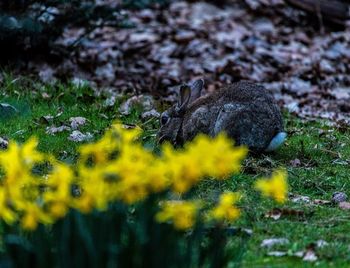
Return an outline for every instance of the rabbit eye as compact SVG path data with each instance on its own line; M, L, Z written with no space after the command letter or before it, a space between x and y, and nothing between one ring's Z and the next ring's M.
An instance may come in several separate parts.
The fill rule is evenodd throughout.
M169 115L165 113L163 115L162 113L161 120L161 125L164 125L168 123L170 119Z

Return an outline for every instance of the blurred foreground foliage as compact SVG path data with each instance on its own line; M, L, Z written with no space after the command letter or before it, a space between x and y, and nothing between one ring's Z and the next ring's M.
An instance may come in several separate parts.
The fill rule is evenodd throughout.
M100 140L81 146L79 150L80 155L76 165L69 165L57 160L53 155L41 152L36 149L38 141L33 137L20 146L11 140L8 149L0 152L1 179L0 188L0 233L2 240L0 246L0 267L165 267L213 267L238 266L242 258L247 240L247 233L230 225L246 211L240 205L244 198L239 192L224 192L211 202L195 195L195 188L205 180L223 181L240 172L241 162L247 154L246 148L233 146L232 142L223 134L214 139L201 135L182 149L176 150L168 144L163 145L160 153L154 153L143 147L139 140L141 129L126 129L122 124L113 124ZM259 179L256 183L257 190L280 203L285 201L287 194L286 174L283 170L274 172L271 179Z

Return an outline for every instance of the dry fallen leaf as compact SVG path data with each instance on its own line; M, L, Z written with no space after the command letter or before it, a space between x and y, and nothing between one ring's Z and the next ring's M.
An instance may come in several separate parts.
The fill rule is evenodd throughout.
M70 140L75 142L79 142L88 141L92 139L93 138L92 134L88 132L85 134L84 134L81 132L77 130L74 130L70 135L68 138Z
M304 253L303 258L304 261L313 262L315 262L318 258L315 251L316 245L313 243L309 245Z
M138 127L137 125L133 124L122 124L122 127L125 129L134 129Z
M48 114L50 115L45 115L40 117L38 121L40 121L38 122L42 124L46 124L48 125L54 121L54 119L58 118L59 117L63 114L63 111L61 110L60 109L56 115L53 115L55 116Z
M305 250L295 251L296 252L290 251L272 251L267 253L268 256L281 257L287 256L291 256L300 258L304 261L309 262L314 262L318 260L318 258L316 252L316 248L320 248L328 244L328 243L322 240L320 240L316 242L318 243L313 243L309 244Z
M332 204L332 201L328 200L318 199L311 200L310 197L296 194L291 193L290 195L289 193L289 199L294 203L305 203L311 205L328 205ZM339 197L340 199L340 196L336 196ZM344 198L343 195L342 198Z
M287 255L287 252L279 251L270 251L272 252L268 252L267 255L277 257L282 257Z
M316 244L317 248L322 248L328 245L328 244L329 243L324 240L321 239L317 241Z
M70 127L63 125L64 126L57 127L53 126L49 127L46 128L46 133L52 135L56 135L54 134L59 133L65 131L69 131L71 130Z
M296 159L290 161L290 165L293 167L297 167L301 166L301 162L300 159L296 158Z
M307 250L305 254L304 255L303 259L304 261L313 262L317 260L318 259L314 251L312 250Z
M87 119L83 117L71 117L70 119L69 117L70 124L72 129L75 130L76 130L81 126L85 125L87 121Z
M314 201L313 199L313 204L320 205L328 205L332 203L332 202L328 200L316 199Z
M48 125L53 122L53 121L55 117L51 115L44 115L46 116L41 116L38 121L39 121L39 123Z
M350 202L341 202L338 204L339 208L340 208L344 210L350 210Z
M120 105L119 112L124 115L129 115L131 112L132 107L137 105L141 106L144 111L149 111L153 109L154 105L154 101L152 97L147 95L141 95L137 96L134 96L130 98Z
M2 137L0 137L0 148L3 149L7 149L9 143L8 140Z
M282 216L282 212L278 209L274 209L270 211L265 214L266 219L267 218L271 218L275 220L281 219L279 218Z
M48 93L44 92L42 94L42 98L45 99L50 99L51 97Z
M309 203L311 202L310 197L306 196L299 195L295 194L291 194L290 197L291 202L296 203Z
M268 239L264 239L260 245L260 247L263 247L270 248L276 245L284 245L289 243L289 240L285 238L270 238Z
M292 209L288 209L284 208L283 209L279 208L274 208L265 214L266 219L267 218L271 218L275 220L277 220L281 218L282 217L294 217L300 219L304 219L306 215L304 211ZM310 215L311 213L309 212L308 214Z
M145 113L142 113L141 117L144 121L145 120L152 118L158 118L160 117L160 113L158 112L154 109L152 109L152 110L144 112Z

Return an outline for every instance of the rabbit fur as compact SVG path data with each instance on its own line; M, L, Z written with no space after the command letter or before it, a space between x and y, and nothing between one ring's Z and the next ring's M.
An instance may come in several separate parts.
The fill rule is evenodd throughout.
M223 131L239 145L247 145L251 151L272 151L278 148L284 141L286 134L283 129L283 125L282 116L279 108L272 95L262 86L257 85L251 82L243 81L232 84L213 93L201 97L201 92L205 82L201 79L196 81L191 85L185 84L180 87L180 97L178 103L161 114L161 127L158 133L158 142L169 141L176 146L181 146L184 142L192 140L199 133L203 133L213 137Z

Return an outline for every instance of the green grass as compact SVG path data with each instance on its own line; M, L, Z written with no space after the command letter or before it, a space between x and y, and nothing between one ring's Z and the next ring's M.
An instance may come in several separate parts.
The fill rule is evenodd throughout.
M244 194L245 200L242 204L243 215L236 225L243 228L251 229L253 233L246 242L247 250L243 258L243 267L308 267L316 264L320 267L347 267L350 260L350 214L334 205L321 205L287 202L281 208L302 211L302 216L283 216L277 220L265 217L266 212L277 205L268 200L262 199L252 189L255 179L269 174L274 169L281 166L288 170L291 193L307 196L312 200L317 199L330 200L334 192L341 191L349 195L350 130L345 128L338 129L320 121L306 122L285 114L285 122L289 137L284 147L271 155L249 156L244 163L243 173L223 182L215 182L209 181L202 184L197 191L198 195L207 199L215 198L219 192L227 190L239 191ZM12 104L20 111L16 116L1 118L0 137L22 142L34 135L40 139L39 148L43 151L50 152L64 162L74 162L79 144L68 140L69 131L50 135L46 133L46 128L53 125L69 124L69 117L81 116L89 119L88 123L80 129L83 133L91 132L97 140L107 127L116 119L124 123L140 125L145 131L143 139L148 146L154 146L154 135L158 126L156 120L140 121L140 110L135 108L130 116L123 116L118 113L118 102L110 108L102 104L110 96L102 92L97 98L87 86L62 85L44 86L27 79L15 79L7 75L0 89L0 102ZM314 263L308 263L290 255L305 248L319 240L325 240L329 245L315 251L319 259ZM260 244L265 238L289 238L289 245L277 246L270 249L261 248ZM266 253L277 250L289 252L290 257L270 257ZM48 124L42 116L59 114L63 113ZM300 159L301 166L293 166L291 160Z
M246 212L236 225L251 229L253 234L247 243L247 251L244 257L243 267L288 267L297 266L308 267L316 264L320 267L347 267L350 260L350 252L349 248L350 240L350 212L342 210L333 204L322 205L288 202L281 207L287 209L303 212L302 216L283 216L277 220L265 217L266 212L270 209L278 206L270 201L261 198L251 190L256 178L267 175L274 169L281 166L287 168L291 193L306 196L312 200L316 199L331 200L333 192L341 191L349 195L350 129L340 130L336 128L327 126L326 122L306 122L291 116L285 115L286 128L289 134L286 144L276 152L272 154L255 157L249 156L244 165L243 174L234 177L230 180L219 184L208 183L202 186L199 193L203 197L210 196L214 193L226 190L241 191L246 196L243 208ZM309 245L319 240L323 240L329 243L326 247L315 250L319 260L313 263L307 263L291 255L298 251L304 251ZM259 247L261 243L266 238L286 238L291 242L284 246L276 246L269 249ZM266 254L271 251L280 251L289 252L290 257L270 257ZM296 166L291 163L295 159L300 159L301 166Z
M39 149L43 151L52 153L61 160L65 158L73 160L77 155L77 147L82 143L70 141L68 138L72 131L65 131L52 135L46 133L47 128L54 126L58 127L63 125L70 126L70 117L85 117L88 123L78 129L83 133L91 133L96 141L101 136L107 127L117 120L127 124L136 124L146 129L143 138L144 142L148 143L156 131L155 122L158 120L150 120L145 124L140 121L140 114L137 107L132 110L130 115L126 116L121 115L118 111L119 104L124 99L118 99L115 105L111 106L104 105L110 94L103 92L98 96L87 86L76 86L72 84L65 85L57 84L52 86L48 85L37 84L30 80L22 78L18 80L11 77L7 76L0 89L0 103L5 103L14 106L19 112L15 115L0 116L0 137L21 142L25 141L32 136L38 137L40 141L39 145ZM53 116L54 120L45 120L45 116Z
M287 118L287 129L291 134L286 145L274 155L271 156L274 165L282 165L288 168L290 188L290 192L307 196L313 199L331 200L333 192L341 191L349 195L349 186L350 134L349 129L345 132L328 127L323 123L318 122L312 123L304 123L294 118ZM296 204L289 201L285 207L308 212L301 221L296 218L276 220L268 219L257 220L254 229L257 235L250 241L251 249L247 255L247 262L251 261L257 265L267 260L275 264L276 258L265 258L263 250L259 250L259 242L265 237L284 237L289 239L291 244L286 247L298 250L304 250L310 243L314 243L321 238L330 244L318 252L320 265L327 266L333 265L337 267L344 266L350 261L349 247L350 241L350 216L349 211L345 211L331 205L318 205ZM291 166L291 161L297 158L300 159L302 165L298 167ZM287 264L292 261L284 258Z

